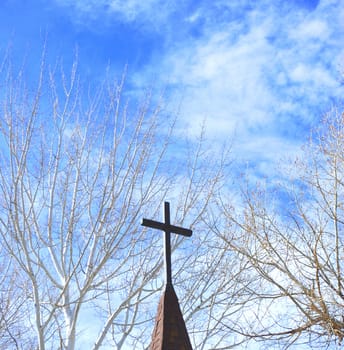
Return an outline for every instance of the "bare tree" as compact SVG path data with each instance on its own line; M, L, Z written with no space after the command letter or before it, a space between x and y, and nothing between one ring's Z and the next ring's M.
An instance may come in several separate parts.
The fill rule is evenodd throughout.
M35 344L35 339L31 336L29 327L23 325L20 321L20 317L25 317L27 314L27 310L25 310L25 301L26 297L23 286L17 283L18 274L13 269L12 259L5 254L1 256L1 270L2 272L0 282L0 348L4 349L15 348L13 349L32 348Z
M270 347L273 343L281 348L298 347L302 344L311 348L323 348L329 345L340 346L344 336L344 296L343 292L344 246L343 218L344 210L344 115L336 110L328 114L319 128L313 132L309 143L300 157L287 166L282 166L282 173L272 175L272 181L258 184L253 188L250 184L242 192L242 206L235 209L222 201L221 206L227 222L216 230L230 249L246 262L248 268L239 280L246 291L245 311L235 329L242 336L262 341L262 346Z
M209 322L198 329L193 325L195 344L206 344L205 337L218 340L218 327L209 323L212 317L208 310L216 305L216 296L223 286L213 283L223 258L220 250L205 257L210 240L205 238L209 228L201 224L223 179L224 163L214 164L214 158L207 157L201 138L197 148L190 152L173 134L175 121L164 111L162 99L154 102L149 92L132 108L125 96L124 77L118 81L107 79L98 87L84 87L75 63L68 74L59 65L50 69L43 60L35 90L25 79L25 68L15 72L10 64L3 64L0 77L1 85L6 88L1 94L0 145L0 244L5 249L0 261L4 268L1 307L6 307L5 300L14 300L11 305L12 314L1 310L2 320L0 332L7 334L8 348L73 349L84 347L98 349L107 345L117 349L134 348L146 348L149 343L156 309L157 292L162 286L160 272L162 265L160 235L147 232L140 225L140 219L144 216L156 217L168 193L176 204L175 222L198 227L198 236L189 244L178 238L174 242L174 247L184 247L185 255L176 256L176 284L185 302L186 317L191 325L208 318ZM210 275L206 277L201 273L207 267Z

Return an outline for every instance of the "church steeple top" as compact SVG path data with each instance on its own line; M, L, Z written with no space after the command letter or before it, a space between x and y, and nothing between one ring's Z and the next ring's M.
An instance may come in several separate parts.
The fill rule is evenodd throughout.
M168 202L165 202L164 209L165 222L163 223L151 220L145 219L142 220L142 225L148 227L158 229L164 231L164 245L165 267L165 289L159 303L150 349L151 350L192 350L191 344L176 294L172 283L171 260L171 251L170 234L173 233L180 234L186 236L192 236L192 231L191 230L176 226L170 224L170 207Z
M150 347L150 350L192 350L192 347L179 304L178 299L172 284L167 284L159 303L152 339Z

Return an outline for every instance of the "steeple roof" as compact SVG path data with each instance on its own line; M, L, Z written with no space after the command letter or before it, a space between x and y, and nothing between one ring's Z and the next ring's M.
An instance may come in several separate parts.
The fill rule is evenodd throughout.
M167 284L159 303L157 316L150 346L150 350L192 350L192 348L185 324L180 308L177 296L172 284Z

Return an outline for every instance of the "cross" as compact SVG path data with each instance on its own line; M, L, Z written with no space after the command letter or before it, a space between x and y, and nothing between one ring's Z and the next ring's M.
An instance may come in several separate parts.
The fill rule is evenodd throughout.
M164 217L165 221L164 223L151 220L147 219L143 219L141 225L144 226L164 231L164 247L165 269L165 276L167 285L172 285L171 260L171 249L170 234L173 233L178 234L189 237L192 235L192 230L172 225L171 226L170 219L170 207L169 202L164 202Z

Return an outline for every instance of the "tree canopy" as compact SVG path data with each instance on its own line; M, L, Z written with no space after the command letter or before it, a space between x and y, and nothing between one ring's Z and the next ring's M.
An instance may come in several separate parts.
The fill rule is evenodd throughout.
M161 235L140 226L142 217L159 218L162 204L168 198L173 204L173 223L193 229L196 234L185 242L181 236L174 237L172 242L174 283L177 289L191 341L196 349L286 348L340 346L344 336L343 256L344 252L343 219L344 197L344 114L339 110L332 110L311 134L309 141L297 158L282 162L272 177L254 183L246 176L231 179L231 153L224 149L211 149L201 133L198 139L188 140L178 127L176 119L165 107L164 96L155 96L149 91L134 97L127 91L125 75L116 78L108 76L96 86L88 85L78 73L77 63L67 73L60 64L51 68L44 63L44 55L36 83L28 82L25 68L17 70L5 59L1 67L0 170L0 265L2 270L0 296L0 347L11 349L76 349L83 348L148 349L159 295L163 285Z

